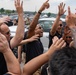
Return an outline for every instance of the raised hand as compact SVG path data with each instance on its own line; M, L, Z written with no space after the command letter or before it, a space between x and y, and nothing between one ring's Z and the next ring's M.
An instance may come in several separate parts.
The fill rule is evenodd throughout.
M9 46L8 42L6 38L3 34L0 33L0 52L4 53L8 51L9 50Z
M30 42L35 41L39 39L39 35L35 35L28 39L29 41Z
M51 51L52 49L52 52L57 51L55 50L61 49L61 48L66 46L66 44L64 40L62 39L64 38L58 39L59 38L55 36L53 39L53 43L50 48Z
M70 28L66 25L64 28L64 34L66 35L70 33Z
M70 27L75 27L76 21L76 14L71 13L70 7L68 7L68 15L66 17L66 23L68 26L68 27L72 28Z
M64 11L65 5L63 2L59 4L61 5L58 6L58 11L59 9L58 15L61 16L67 11L65 9Z
M43 4L39 10L41 12L44 10L49 8L49 6L50 6L48 2L50 0L47 0L47 1L43 3Z
M5 22L6 22L10 21L10 17L6 16L1 18L0 19L0 25Z
M23 14L23 0L20 4L20 0L15 0L15 5L18 15Z

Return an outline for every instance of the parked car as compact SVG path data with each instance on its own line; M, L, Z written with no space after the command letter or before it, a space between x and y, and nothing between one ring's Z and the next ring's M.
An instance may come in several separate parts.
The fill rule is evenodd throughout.
M18 26L10 26L9 29L10 29L11 39L14 35L15 36L16 31L17 27ZM28 30L26 26L25 27L25 32Z

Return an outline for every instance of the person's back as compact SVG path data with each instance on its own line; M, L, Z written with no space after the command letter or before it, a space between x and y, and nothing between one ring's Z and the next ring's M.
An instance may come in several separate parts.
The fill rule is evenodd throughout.
M61 49L63 50L59 50L55 52L51 58L50 62L49 63L49 67L50 65L49 69L49 73L50 71L51 75L76 75L76 49L72 47L65 47L63 48Z

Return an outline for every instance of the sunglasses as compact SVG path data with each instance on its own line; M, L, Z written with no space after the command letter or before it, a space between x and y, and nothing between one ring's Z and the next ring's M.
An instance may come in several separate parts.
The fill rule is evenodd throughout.
M59 25L62 26L62 24Z
M66 36L66 38L73 38L70 36Z
M40 30L42 27L39 27Z
M10 34L10 31L7 32L5 34L9 35L7 34Z

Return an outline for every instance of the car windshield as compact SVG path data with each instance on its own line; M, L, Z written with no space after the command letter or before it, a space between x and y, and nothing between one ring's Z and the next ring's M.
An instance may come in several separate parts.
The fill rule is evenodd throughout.
M52 20L40 20L39 23L43 29L45 33L46 32L49 32L50 28L51 29L53 22Z

